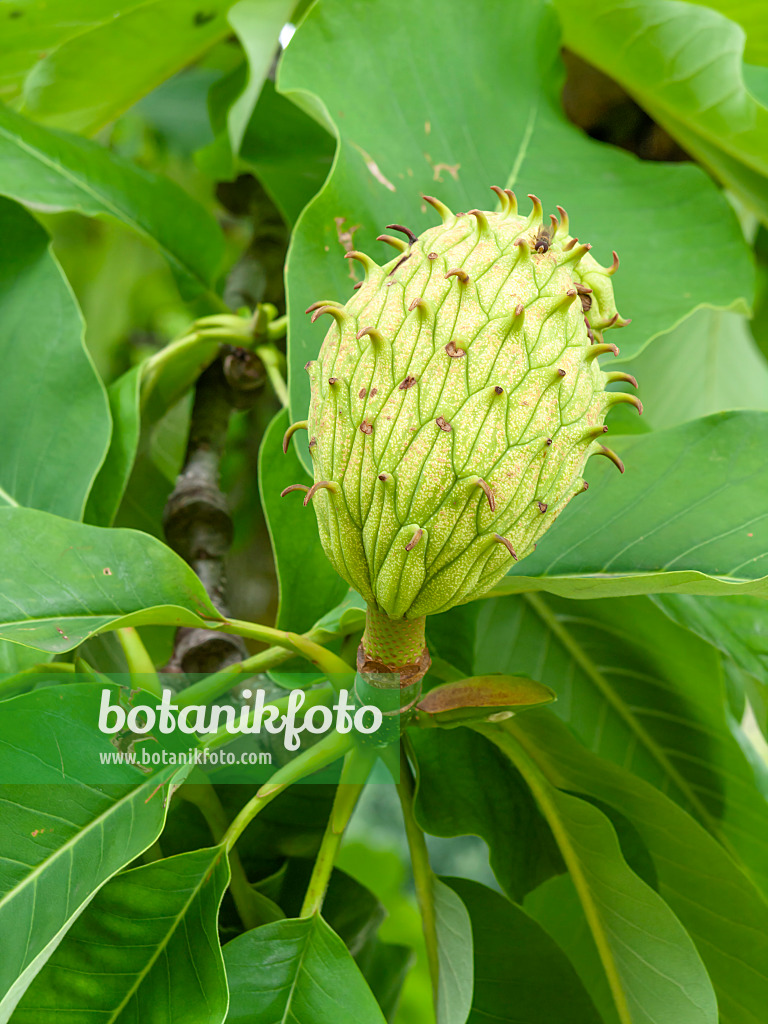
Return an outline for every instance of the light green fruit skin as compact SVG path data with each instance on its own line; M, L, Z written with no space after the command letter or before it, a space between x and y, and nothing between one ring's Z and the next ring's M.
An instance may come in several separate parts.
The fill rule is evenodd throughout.
M611 400L597 359L586 359L591 343L580 300L566 295L580 281L593 289L588 321L597 340L616 312L609 272L579 247L564 248L572 239L560 228L546 253L532 250L539 226L534 213L528 219L510 212L447 216L444 223L421 234L403 263L401 254L381 268L368 264L365 282L335 317L316 360L306 365L312 383L308 427L315 480L332 484L317 490L312 499L325 552L340 575L372 605L394 619L442 612L490 589L515 563L497 534L509 540L518 560L528 555L570 499L585 489L582 474L586 459L603 445L586 431L602 425ZM495 512L477 481L481 477L493 491ZM466 356L452 359L445 350L451 340ZM445 274L458 267L470 275L467 283ZM383 338L355 337L372 326ZM405 549L420 528L424 532L410 552ZM416 377L414 386L399 388L406 377ZM452 428L446 432L436 424L439 416ZM417 298L427 304L410 308ZM522 322L515 309L524 306Z

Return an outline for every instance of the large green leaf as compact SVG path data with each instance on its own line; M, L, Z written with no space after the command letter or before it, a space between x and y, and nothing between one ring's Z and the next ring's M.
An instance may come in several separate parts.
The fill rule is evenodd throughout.
M768 64L768 24L766 23L764 6L761 0L707 0L705 6L721 12L725 16L741 25L746 34L744 58L751 63L764 65Z
M89 636L117 625L139 624L204 625L202 618L220 619L197 576L173 551L152 537L132 530L103 529L76 523L41 512L18 508L0 508L0 638L45 650L64 651L75 648Z
M221 846L181 854L121 873L105 885L74 924L21 1001L13 1017L13 1024L59 1024L65 1014L70 1020L99 1018L121 1024L141 1020L143 1024L221 1024L226 1015L228 996L223 961L217 933L218 908L229 878L227 857Z
M110 785L78 783L79 776L91 782L98 772L99 752L112 750L108 738L97 730L101 690L89 685L47 688L4 702L0 741L6 769L11 758L16 777L41 783L0 786L4 826L0 835L0 932L3 937L3 956L0 960L0 1020L7 1021L14 1006L82 909L109 878L153 843L164 825L167 792L163 787L186 771L168 764L146 776L128 764L110 766ZM67 782L56 782L64 770Z
M291 402L294 419L305 416L310 386L302 368L321 346L323 327L300 324L304 309L317 299L348 299L357 271L342 259L345 246L367 250L378 260L385 249L373 240L388 222L405 223L417 233L435 222L418 192L435 193L454 209L484 208L493 200L487 188L495 183L538 194L548 208L560 203L568 209L574 234L593 243L596 257L606 263L615 247L623 264L615 280L619 308L634 321L619 338L625 356L638 352L652 338L670 329L699 305L745 309L753 275L745 243L731 211L704 172L690 164L667 165L639 161L626 153L589 140L564 118L558 99L562 80L557 24L544 0L502 6L493 16L455 0L330 0L312 7L284 54L277 87L337 133L339 145L331 178L299 220L288 260L287 281L292 329L290 338ZM454 67L457 52L461 54L460 87L445 77L445 69Z
M189 4L188 0L150 0L134 6L121 6L110 18L94 24L44 55L30 70L24 81L21 110L30 117L51 126L91 135L176 72L197 59L214 43L231 31L226 15L233 0L212 0L199 9Z
M742 594L768 595L768 514L764 497L768 486L768 413L733 412L715 415L662 432L616 438L614 445L628 468L622 477L606 459L588 467L589 493L572 501L533 554L520 563L493 589L496 594L542 590L578 599L653 593L691 593L716 596Z
M420 825L430 834L445 837L464 835L479 835L488 844L492 868L503 889L517 901L551 875L564 870L562 860L548 827L519 774L511 770L503 754L469 730L462 728L449 733L442 730L413 730L410 734L417 754L419 774L416 811Z
M84 515L84 520L95 525L110 526L114 519L128 483L135 459L140 435L140 390L143 367L139 364L112 382L107 391L112 422L112 434L108 450L91 489Z
M308 630L327 610L341 602L348 589L347 584L334 571L319 542L314 511L302 505L303 492L293 492L281 498L281 491L290 484L299 483L309 486L312 482L296 455L295 441L283 455L282 440L289 423L288 410L282 410L272 421L264 435L258 460L261 497L273 547L280 595L277 626L299 632ZM298 434L299 443L306 443L306 431Z
M653 861L659 892L678 916L697 945L717 994L721 1024L760 1024L768 1001L768 906L726 852L682 810L659 791L622 768L596 757L583 748L553 716L536 714L505 728L512 732L554 786L601 801L628 818L639 833ZM559 902L553 916L560 917L565 910Z
M737 314L702 308L667 335L651 344L632 362L620 368L631 372L640 383L639 393L645 408L644 421L656 430L676 426L686 421L731 409L768 410L768 365L754 342L746 318Z
M91 485L110 440L110 416L104 390L83 343L83 322L73 294L50 250L47 234L21 206L0 198L0 363L3 367L0 382L0 434L3 448L0 463L0 504L30 506L79 520Z
M341 939L318 915L307 918L281 920L245 933L224 947L224 957L230 990L230 1005L226 1024L316 1024L321 1021L332 1020L338 1024L384 1024L384 1018L371 992Z
M765 802L756 785L753 772L730 731L726 717L724 689L717 651L696 636L674 624L646 598L580 603L538 597L489 601L480 611L476 644L477 671L514 669L536 676L559 694L553 710L593 752L626 767L659 788L698 819L768 892L768 839Z
M768 215L768 109L746 88L743 71L744 31L721 13L697 4L660 0L556 0L566 45L617 80L654 119L766 221Z
M146 0L111 0L67 0L66 4L52 4L46 0L16 0L2 8L2 31L0 35L0 101L7 102L20 95L25 77L42 56L78 35L110 21L117 16L142 4Z
M661 897L627 866L609 820L597 807L552 786L528 752L508 733L489 726L476 726L505 752L526 780L557 840L575 887L601 961L617 1018L623 1024L717 1024L718 1014L716 998L702 960L685 929Z
M689 595L659 595L653 598L655 604L674 621L695 633L720 650L728 662L732 662L747 675L742 678L754 713L762 730L768 732L768 607L764 598L738 597L726 601Z
M245 87L228 111L227 123L230 144L233 154L239 153L245 132L274 58L280 31L290 17L297 0L239 0L229 12L229 21L244 48L248 61L248 79Z
M6 107L0 106L0 192L34 208L53 210L73 210L91 216L108 216L137 232L158 247L169 262L186 294L191 295L210 290L219 271L223 255L223 236L214 219L194 200L171 181L142 169L93 142L35 124Z
M473 957L473 937L469 913L457 893L434 875L431 882L434 911L439 971L436 998L437 1024L464 1024L472 1004L474 962Z
M519 907L487 887L468 879L444 879L459 896L470 914L474 944L475 980L472 1008L466 1024L485 1024L490 1020L504 1024L538 1024L547 1019L567 1021L571 1024L602 1024L600 1017L568 959L541 927Z
M240 150L240 162L259 179L289 225L295 224L302 210L319 191L327 177L333 161L335 142L329 132L285 97L276 92L274 85L269 79L264 86L253 114L247 126Z

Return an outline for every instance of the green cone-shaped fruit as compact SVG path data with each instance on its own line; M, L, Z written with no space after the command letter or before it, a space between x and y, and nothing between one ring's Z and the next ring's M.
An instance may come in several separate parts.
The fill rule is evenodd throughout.
M437 613L482 594L531 551L568 501L587 487L581 475L590 454L607 454L623 470L619 459L602 444L605 413L618 401L640 402L626 393L605 391L610 380L633 380L624 374L604 374L595 357L616 347L602 343L602 330L624 325L615 308L611 278L619 262L606 269L589 256L589 248L570 236L565 211L544 226L541 204L534 196L531 216L519 217L513 193L496 188L502 212L473 211L455 215L431 197L444 222L418 237L396 225L410 242L389 239L401 252L383 268L359 252L346 254L364 265L365 280L346 305L330 302L312 305L313 321L324 312L334 319L316 360L307 364L312 393L307 425L315 482L305 498L314 505L324 548L339 574L373 606L393 619Z

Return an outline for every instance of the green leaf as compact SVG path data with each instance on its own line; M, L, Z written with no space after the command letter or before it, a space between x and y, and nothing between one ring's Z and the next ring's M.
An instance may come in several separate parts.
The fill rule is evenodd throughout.
M465 1024L472 1004L473 980L473 937L469 913L458 895L437 877L432 877L432 895L434 905L439 965L437 992L437 1024Z
M476 669L483 672L487 667L533 673L559 694L552 712L567 724L588 748L652 783L690 813L724 845L764 892L768 892L768 835L765 828L765 802L755 782L754 774L731 732L726 718L724 686L717 652L705 642L673 623L646 598L580 603L537 597L487 602L479 617L476 647Z
M744 32L738 25L705 6L661 0L574 0L556 0L566 45L619 82L636 101L689 152L766 221L768 217L768 110L745 88L743 68Z
M166 807L164 785L184 775L184 770L168 765L147 776L128 764L111 766L110 775L117 783L97 786L77 782L76 766L92 780L99 752L111 749L108 738L96 729L101 692L89 684L44 689L4 702L0 736L5 767L12 756L16 776L46 781L39 785L4 785L0 787L4 824L0 837L0 930L3 935L4 955L0 964L0 1019L7 1020L13 1007L94 893L115 873L153 843L162 829ZM67 770L68 783L53 782L64 764Z
M48 235L22 207L0 198L0 339L0 359L3 369L0 385L0 434L4 440L0 466L0 504L29 506L80 520L89 489L109 443L110 421L105 392L83 343L83 322L72 292L50 250Z
M274 555L280 596L276 625L299 632L307 631L327 609L339 604L349 588L331 566L319 542L316 517L313 510L302 505L303 492L293 492L281 498L281 491L290 484L299 483L309 486L312 482L296 455L295 442L289 446L286 455L282 451L282 441L289 424L288 410L284 410L277 414L265 432L259 454L259 485ZM306 431L298 433L299 444L306 444Z
M469 879L452 878L444 879L459 896L470 914L474 945L475 981L471 1012L466 1024L485 1024L489 1019L502 1024L538 1024L547 1019L566 1021L570 1024L602 1024L596 1009L568 959L541 927L520 908L489 888Z
M760 0L707 0L706 6L720 12L733 21L737 22L744 30L746 34L744 59L752 63L768 65L768 33L764 16L764 12Z
M293 103L276 92L274 85L269 79L264 84L260 97L243 137L240 153L241 164L258 178L288 224L294 225L303 209L320 190L328 175L333 161L335 140L325 129Z
M657 430L676 426L686 421L733 409L768 409L768 368L751 335L748 322L742 315L701 308L668 335L649 346L630 364L617 366L632 373L639 382L639 393L646 411L642 419Z
M139 403L142 366L136 366L113 382L107 391L112 422L112 434L108 450L91 489L83 518L93 525L110 526L113 522L129 480L136 455L140 433L140 412Z
M126 9L122 6L107 20L94 24L57 47L37 61L25 78L21 109L27 116L50 126L90 135L117 117L170 76L198 59L206 50L230 31L226 15L233 0L211 0L198 10L186 0L151 0Z
M768 905L723 848L669 798L622 767L602 760L583 748L552 715L536 715L503 728L513 732L553 785L602 801L627 817L638 831L656 868L658 891L680 919L697 946L716 990L721 1024L758 1024L768 1003ZM553 916L558 919L565 911L559 899Z
M534 553L517 565L493 590L494 594L541 590L573 598L613 597L652 593L691 593L714 596L743 594L768 595L768 517L763 496L768 488L768 413L731 412L715 415L662 432L615 438L614 446L627 467L622 477L605 458L588 468L589 492L571 502Z
M176 1024L221 1024L225 1019L228 999L224 966L217 933L218 909L230 876L227 858L221 846L181 854L120 873L102 888L75 923L24 996L13 1017L14 1024L59 1024L64 1013L72 1020L100 1017L111 1022L172 1021Z
M189 296L210 290L219 271L223 256L223 236L215 221L205 209L171 181L140 168L93 142L35 124L6 107L0 106L0 192L32 207L49 211L72 210L91 216L107 216L118 221L154 244L169 262L185 294Z
M278 921L243 934L224 947L224 958L230 990L230 1005L226 1024L315 1024L320 1021L332 1020L338 1024L383 1024L385 1018L343 942L318 915L307 918Z
M523 676L497 675L475 676L434 687L417 703L417 708L427 716L429 721L449 728L480 719L496 721L556 700L554 692L547 687Z
M232 105L227 116L227 124L230 143L233 154L238 154L250 119L275 56L280 31L289 19L297 0L240 0L230 10L228 20L238 37L247 56L249 71L245 88Z
M623 263L615 280L619 308L634 322L620 334L623 353L628 357L702 305L747 310L754 273L741 231L730 208L703 171L693 165L651 163L588 139L564 118L559 99L562 77L558 31L551 9L541 0L503 7L490 18L475 18L468 32L466 6L460 2L359 0L332 0L311 8L286 51L279 69L278 88L340 137L332 176L297 224L288 260L287 281L291 322L297 326L310 302L325 298L346 301L358 272L343 257L345 247L367 250L378 260L385 251L374 239L388 222L405 223L418 234L435 220L417 194L436 192L453 209L483 208L494 202L488 190L495 183L538 194L549 209L559 202L569 211L573 233L592 242L597 259L607 264L615 247ZM304 417L310 388L302 366L317 354L324 330L319 326L291 331L290 348L292 415ZM453 88L441 70L452 67L461 52L461 89ZM408 73L392 73L393 52ZM509 39L515 39L515 59L510 60ZM428 60L422 52L422 40L429 40Z
M527 782L551 828L565 860L598 951L619 1022L627 1024L718 1024L717 1002L708 975L692 940L667 904L627 866L608 818L596 807L551 785L528 753L508 732L501 731L500 726L475 726L505 752Z
M418 782L416 815L420 825L430 834L443 837L478 835L488 844L492 869L501 886L514 899L519 900L553 874L564 871L563 862L549 829L520 775L512 769L504 755L469 729L450 731L413 729L408 733L418 759Z
M738 597L725 601L688 595L660 595L653 598L654 603L676 623L694 632L722 652L726 659L733 662L752 678L746 681L751 706L763 731L768 730L768 635L766 631L766 604L764 598Z
M41 59L41 53L48 53L72 38L110 21L119 13L139 6L146 0L131 0L110 3L106 0L67 0L66 5L51 4L37 0L17 0L3 9L0 37L0 101L8 102L20 94L26 74Z
M160 624L181 625L204 625L203 619L220 619L197 576L173 551L155 539L132 530L103 529L76 523L29 509L0 507L0 638L51 651L69 651L96 633L122 625Z

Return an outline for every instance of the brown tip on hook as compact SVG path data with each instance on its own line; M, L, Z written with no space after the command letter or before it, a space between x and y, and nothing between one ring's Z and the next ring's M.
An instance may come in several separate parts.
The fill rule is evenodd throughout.
M448 279L452 277L457 277L462 284L467 284L470 279L468 274L462 268L457 268L449 271L444 275L445 279Z
M483 211L476 209L468 210L469 215L474 216L476 220L478 232L483 233L489 230L489 222L486 215Z
M307 486L302 484L294 484L287 487L281 492L280 496L281 498L294 491L299 490L304 491L306 494L311 489Z
M619 348L614 344L604 343L592 345L585 354L585 359L590 360L597 358L600 355L610 352L615 356L619 356Z
M432 196L422 194L422 198L428 203L433 206L439 214L444 222L454 216L452 211L443 203L438 199Z
M510 201L508 196L504 190L500 187L495 185L490 186L490 188L496 195L500 203L502 215L509 212Z
M485 493L488 503L491 512L495 512L496 508L495 497L488 483L483 478L477 478L476 485Z
M608 275L613 275L618 270L619 266L619 258L615 250L612 253L613 260L610 267L605 270Z
M408 243L401 239L387 234L380 234L376 240L390 245L402 253L409 249Z
M514 550L510 541L506 538L497 533L494 533L494 541L504 544L507 549L514 560L517 561L517 556Z
M312 324L322 315L327 314L331 315L340 326L346 318L346 314L342 307L325 304L315 310L311 318Z
M408 237L410 245L412 245L417 241L417 237L410 229L403 225L395 224L386 225L386 230L395 230L404 234Z
M548 507L549 506L545 503L540 501L537 501L537 506L539 510L542 514L546 512Z
M451 425L446 421L444 417L440 416L437 417L435 422L440 430L447 432L451 431L452 429Z
M370 326L360 330L356 335L356 340L360 341L366 336L370 338L373 343L381 343L385 341L384 337L378 329L372 326Z
M338 489L337 485L333 482L329 481L320 481L315 483L312 487L308 489L303 502L305 507L308 503L320 489L327 489L332 492L336 492Z
M619 456L612 450L605 446L601 446L594 454L598 454L603 455L609 459L619 470L622 474L626 471L623 463Z
M619 371L608 372L606 378L608 383L613 383L620 382L627 383L636 388L638 387L638 383L636 379L633 375Z
M287 454L290 440L294 433L301 429L308 429L308 423L307 419L302 421L298 421L290 425L285 432L282 443L283 454Z
M340 309L342 308L342 304L332 300L319 300L309 305L305 311L305 315L324 307L336 307Z
M422 538L424 533L423 529L419 528L414 534L412 538L405 546L405 551L410 552L419 542Z
M456 346L455 340L451 340L445 347L445 351L450 358L462 358L467 354L464 350Z

